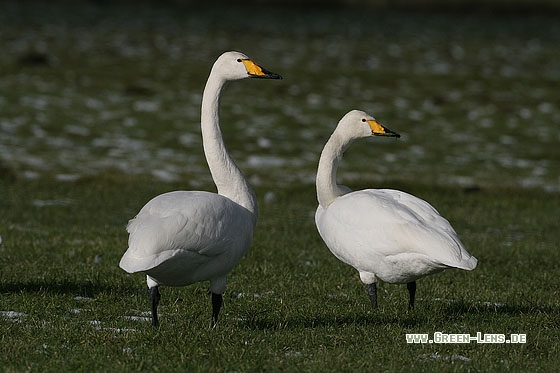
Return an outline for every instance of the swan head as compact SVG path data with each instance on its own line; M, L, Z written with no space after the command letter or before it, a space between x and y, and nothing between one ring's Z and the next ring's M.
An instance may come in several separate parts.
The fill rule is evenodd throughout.
M269 71L257 64L243 53L233 51L222 53L222 55L216 60L212 69L214 71L218 71L227 80L237 80L247 78L281 79L283 78L278 74Z
M351 139L356 139L373 136L401 137L398 133L392 131L378 122L374 117L362 111L356 110L352 110L345 115L340 121L336 130L343 133L343 134Z

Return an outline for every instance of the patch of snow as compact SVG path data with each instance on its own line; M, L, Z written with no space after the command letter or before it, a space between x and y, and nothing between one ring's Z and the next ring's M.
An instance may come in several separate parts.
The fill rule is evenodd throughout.
M419 355L421 356L420 357L431 359L439 360L440 359L446 361L452 361L459 360L467 362L469 362L473 359L471 359L462 355L457 354L453 354L449 356L441 355L440 354L436 352L437 353Z
M118 333L132 332L136 332L136 329L124 328L102 328L102 330L115 332Z
M260 156L252 155L248 157L247 162L248 166L253 167L264 167L262 168L271 167L277 167L285 165L287 163L285 159L279 157L271 156Z
M272 144L272 142L270 139L262 137L257 138L257 142L258 146L262 148L267 149L271 148Z
M101 321L97 320L91 320L87 322L94 327L97 330L109 331L118 333L127 332L134 332L137 330L135 329L123 328L101 327L102 323Z
M57 199L51 200L43 200L35 199L32 201L32 205L39 207L56 206L65 206L70 204L74 201L70 199L61 199L55 200Z
M91 131L87 128L82 126L76 125L68 125L65 127L65 131L70 134L74 135L83 136L89 136Z
M451 299L442 298L436 297L437 298L433 298L432 300L437 301L442 301L448 303L452 303L456 302L455 300Z
M177 175L171 171L162 169L157 169L159 170L152 170L151 173L153 176L160 180L170 182L175 181L179 179L178 175Z
M73 308L75 309L71 309L70 308L69 313L75 314L79 314L79 313L91 311L91 309Z
M485 301L486 302L481 302L479 303L485 306L492 307L501 307L505 306L505 304L493 302Z
M151 315L150 317L140 316L122 316L123 319L134 321L142 321L151 322Z
M3 316L9 319L13 322L17 323L21 323L21 318L28 316L27 314L21 312L13 311L0 311L0 316Z
M155 112L159 110L160 108L160 104L159 102L151 101L136 101L133 106L135 111L144 112Z
M300 357L304 355L300 352L298 351L287 351L285 354L286 357Z
M95 299L92 298L79 296L75 296L74 299L74 300L83 301L91 301Z
M234 297L237 298L250 297L254 298L258 298L262 296L265 296L274 294L274 291L270 291L262 293L263 294L253 293L254 294L248 293L239 293L235 291L234 291L230 294Z
M276 196L274 192L270 191L269 191L265 193L264 200L265 203L271 203L275 201L276 200ZM1 244L1 239L0 242Z
M58 174L55 178L59 181L63 181L72 182L78 180L80 177L80 175L74 174Z

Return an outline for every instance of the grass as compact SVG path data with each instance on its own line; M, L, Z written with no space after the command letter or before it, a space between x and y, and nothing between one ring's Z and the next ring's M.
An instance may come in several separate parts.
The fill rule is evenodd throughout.
M2 371L390 371L553 371L559 364L558 233L560 157L558 139L560 66L557 57L560 29L554 17L503 16L305 9L206 9L154 4L7 2L0 3L0 45L0 192L0 366ZM213 189L200 144L199 114L200 96L211 61L224 50L239 49L286 78L281 82L245 82L229 86L222 102L223 131L229 150L256 188L261 212L252 249L230 276L219 326L210 330L210 301L207 284L162 289L160 329L151 328L145 277L127 274L117 267L127 244L125 225L152 196L175 189ZM356 271L338 261L322 243L312 222L316 202L313 180L319 152L338 119L350 108L365 109L403 137L397 141L362 141L348 150L340 169L341 182L354 188L383 187L402 189L427 200L450 220L471 253L480 260L475 271L448 271L419 280L415 312L408 312L405 286L379 284L379 311L373 312ZM527 335L527 344L406 344L406 333L518 333Z
M474 272L451 270L419 280L417 308L408 314L406 287L380 284L380 310L373 312L356 272L333 257L317 235L312 218L315 203L313 185L299 185L277 191L273 202L260 200L261 214L252 249L230 276L219 327L210 330L210 302L206 284L162 289L161 328L153 329L147 319L149 304L143 275L127 275L116 265L126 246L125 223L145 201L158 192L180 188L179 184L168 184L141 177L106 174L74 182L4 180L0 185L2 234L0 288L0 309L17 313L0 315L2 334L1 363L5 371L100 370L293 371L413 370L550 370L558 363L559 301L557 276L560 259L555 245L560 238L557 229L558 195L522 190L484 189L468 193L462 189L410 184L389 183L431 201L450 220L480 264ZM436 333L526 333L527 344L406 344L405 333ZM51 206L42 205L38 201L51 201Z

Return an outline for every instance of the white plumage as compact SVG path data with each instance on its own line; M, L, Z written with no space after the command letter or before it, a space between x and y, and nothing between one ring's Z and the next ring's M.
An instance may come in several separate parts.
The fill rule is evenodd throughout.
M130 234L129 247L134 249L126 252L121 261L121 267L128 272L146 271L159 285L180 286L211 279L212 291L216 293L222 293L224 285L221 280L241 258L251 243L255 219L254 215L229 199L214 193L193 191L177 191L161 195L148 202L134 219L130 221L127 230Z
M185 286L196 282L209 280L213 306L212 319L213 326L217 320L226 283L226 276L243 256L251 244L258 213L255 193L228 153L221 134L219 119L219 103L222 90L227 81L252 77L278 79L282 77L260 67L246 56L237 52L226 52L219 57L213 66L203 94L201 117L201 126L204 151L218 194L202 191L178 191L162 194L150 200L128 224L129 246L120 262L120 267L129 273L142 272L146 273L151 296L152 312L152 322L155 327L158 323L157 308L160 297L158 285Z
M388 189L369 189L352 192L347 188L336 184L336 171L345 149L356 139L372 136L387 136L400 137L397 133L389 130L378 123L374 118L363 112L355 110L348 113L342 118L325 147L320 158L316 182L319 205L315 217L317 228L322 238L332 253L340 260L358 270L362 281L365 285L373 307L377 309L376 283L377 279L390 283L407 283L410 295L409 308L413 308L416 285L415 281L421 277L441 271L448 268L475 269L478 260L467 251L449 222L444 218L427 202L405 192Z

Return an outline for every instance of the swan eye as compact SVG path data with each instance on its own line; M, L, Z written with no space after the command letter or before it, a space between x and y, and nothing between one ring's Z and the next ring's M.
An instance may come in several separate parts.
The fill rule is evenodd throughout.
M237 62L241 63L239 62L241 62L243 61L239 58L238 57Z
M366 122L366 119L364 118L362 118L362 122Z

